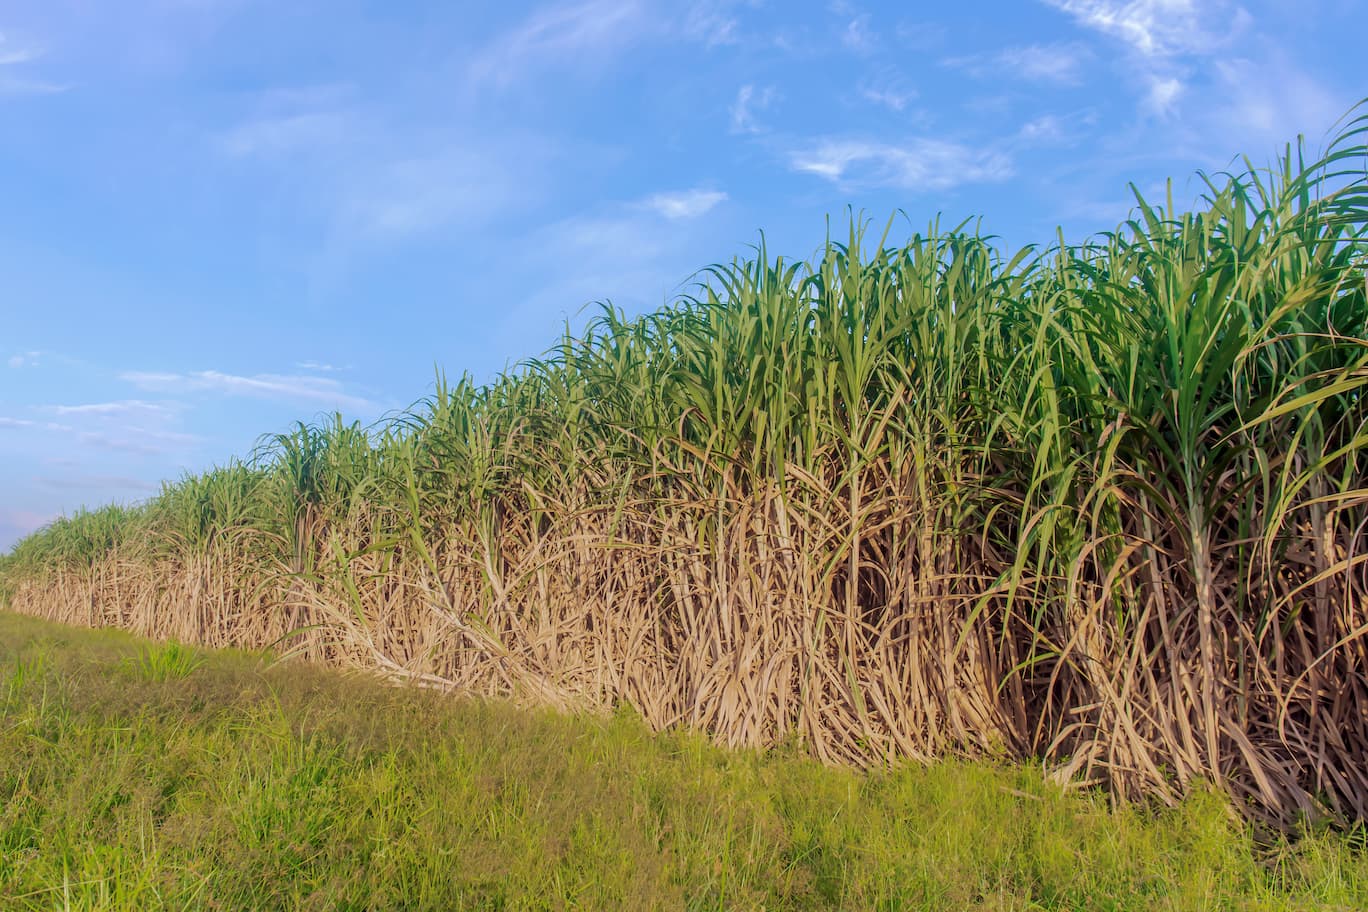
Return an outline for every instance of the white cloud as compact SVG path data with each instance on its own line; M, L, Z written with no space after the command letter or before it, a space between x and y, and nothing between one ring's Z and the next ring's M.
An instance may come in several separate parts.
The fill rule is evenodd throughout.
M50 407L54 413L61 416L82 416L123 417L135 414L160 417L168 417L176 411L175 406L163 403L154 403L141 400L122 400L109 402L75 405L60 405Z
M899 68L887 65L872 73L858 84L859 97L868 102L886 108L897 113L903 113L919 95L916 88L910 84Z
M662 222L630 207L618 206L606 212L577 215L553 223L537 230L528 238L540 249L554 249L566 255L566 261L576 264L575 273L587 274L602 270L630 268L633 264L649 263L670 252L672 241L689 229L688 222L672 221ZM610 288L598 288L594 294L607 295L615 290ZM629 252L628 262L624 262L624 251Z
M871 18L869 14L862 14L851 19L847 24L842 34L842 43L844 47L858 54L866 55L872 53L877 49L878 43L876 35L870 25Z
M1097 123L1097 113L1091 109L1085 109L1065 114L1046 113L1029 120L1020 127L1015 137L1015 143L1022 147L1031 147L1069 145L1076 144L1088 128L1094 127Z
M1064 85L1075 85L1080 82L1082 64L1090 54L1085 47L1072 43L1057 43L1048 45L1037 44L1008 48L993 54L958 57L945 60L946 65L961 68L977 78L996 78L1006 74L1023 80Z
M1021 127L1018 134L1019 138L1028 143L1048 143L1057 141L1063 136L1063 130L1059 118L1053 115L1043 115L1028 122Z
M36 80L10 76L0 71L0 94L17 95L48 95L59 94L66 91L69 87L63 84L54 83L42 80Z
M709 47L741 44L740 23L731 11L742 0L677 0L668 4L647 0L579 0L544 4L516 26L495 37L474 55L467 68L468 84L477 87L487 85L505 88L553 67L583 71L599 68L626 49L652 42L685 40Z
M11 66L28 62L38 59L42 54L41 50L35 47L19 45L0 32L0 66Z
M375 410L375 405L367 399L348 393L339 382L330 378L302 375L259 374L250 376L233 375L213 370L184 373L125 372L119 375L121 379L140 389L159 392L198 391L292 401L317 402L331 407L365 411Z
M120 379L124 379L144 389L166 389L178 383L183 379L182 375L174 373L142 372L126 372L120 375Z
M234 157L273 156L341 141L348 135L348 119L342 113L333 111L312 111L287 115L264 117L239 124L220 137L221 146L227 154Z
M947 36L947 29L943 24L927 21L902 20L896 25L895 32L900 44L911 50L920 51L927 51L944 44Z
M1133 142L1208 168L1227 167L1235 155L1250 154L1255 161L1281 150L1283 144L1303 133L1314 148L1326 139L1325 131L1357 100L1342 86L1324 85L1273 44L1261 39L1251 42L1258 57L1227 57L1217 54L1188 69L1157 67L1139 74L1137 103L1145 133Z
M104 449L143 455L158 455L186 449L200 442L201 438L191 434L133 426L116 429L78 432L77 439L84 445Z
M445 110L436 123L423 113L398 117L360 105L356 86L326 84L295 89L274 89L257 93L253 114L211 137L211 144L226 157L273 169L326 224L328 240L314 266L325 283L362 252L430 233L467 231L513 217L543 202L548 189L565 177L565 164L596 168L596 162L621 154L618 149L584 142L577 149L534 129L469 121L479 104L466 98L467 112ZM714 45L734 40L737 25L730 11L740 0L693 0L662 11L647 0L581 0L538 5L515 25L489 40L465 66L471 86L507 85L530 78L549 67L592 67L612 58L615 52L642 42L676 39Z
M38 366L43 353L39 351L28 351L14 354L7 361L8 367L15 369Z
M751 84L740 86L735 100L730 109L731 117L731 132L736 133L758 133L764 130L756 121L756 112L767 110L777 99L776 91L771 87L765 87L758 90Z
M1180 103L1196 92L1197 86L1213 69L1212 59L1225 51L1247 32L1254 20L1244 8L1225 0L1042 0L1049 5L1072 17L1080 26L1119 41L1129 52L1125 63L1129 83L1140 87L1138 106L1141 113L1157 120L1172 120L1179 114Z
M890 87L864 86L860 91L861 97L874 104L886 107L896 112L903 112L907 107L917 96L916 90L900 90Z
M790 165L796 171L813 174L836 183L872 187L892 187L909 190L942 190L968 183L990 182L1004 179L1012 175L1012 163L1004 153L974 149L964 145L941 140L919 139L900 145L854 139L826 139L807 149L790 153Z
M507 85L526 76L532 70L571 59L584 60L629 44L648 24L647 9L640 0L585 0L585 2L556 4L540 8L515 28L497 38L471 61L468 74L473 82Z
M59 422L0 417L0 429L31 429L72 435L83 445L144 455L154 455L184 449L201 441L196 436L167 429L165 425L173 419L177 410L171 406L134 400L72 406L47 406L40 409L78 420L79 427ZM127 424L130 419L139 423Z
M267 88L253 93L250 97L252 113L212 138L218 150L232 158L279 158L296 153L308 153L315 168L319 152L372 143L376 132L373 126L358 117L352 103L356 90L348 83L318 83Z
M1147 91L1143 103L1143 109L1156 116L1163 117L1169 116L1174 110L1178 100L1184 90L1184 83L1176 77L1155 75L1150 77Z
M1216 61L1214 67L1215 79L1207 94L1194 100L1201 108L1203 119L1209 119L1227 143L1236 141L1245 151L1293 140L1298 133L1306 134L1313 144L1357 100L1342 90L1337 94L1299 68L1280 51L1274 50L1255 61L1243 58Z
M645 205L668 219L694 218L704 214L728 199L728 195L721 191L694 188L686 191L653 194L645 200Z
M729 251L718 249L717 233L709 219L663 218L640 202L604 205L536 228L510 247L508 263L513 263L520 249L557 250L560 254L553 263L517 261L528 274L529 294L519 296L502 316L495 347L513 352L525 347L527 325L553 325L560 319L579 326L595 312L590 303L608 301L635 313L656 308L688 288L700 263L714 262Z
M1248 12L1223 0L1107 0L1043 0L1049 5L1071 16L1082 26L1120 40L1142 56L1160 57L1183 53L1207 53L1229 42L1251 22Z
M397 160L376 167L369 175L349 181L341 207L340 218L349 228L364 235L393 238L422 233L458 223L470 223L523 204L544 177L545 151L539 141L530 137L522 143L510 142L500 155L499 150L456 146L426 155Z
M683 25L683 32L687 38L700 42L708 48L725 45L735 45L740 43L739 24L737 20L730 12L731 3L724 2L699 2L692 5L685 14Z
M511 212L535 198L550 177L549 158L567 153L536 134L521 130L487 131L476 140L470 130L426 129L422 123L397 122L357 113L339 103L346 89L327 86L314 90L263 92L262 107L276 112L246 120L211 138L223 156L277 169L328 220L335 256L344 260L354 247L452 227L470 227ZM293 111L287 110L301 104L314 107Z
M40 411L57 415L71 422L46 421L41 424L26 421L23 425L72 436L83 445L144 455L153 455L183 450L199 442L201 438L172 429L184 408L178 402L153 402L137 399L113 401L72 405L53 405L37 407ZM185 388L181 374L150 374L140 378L145 382L163 384L167 390Z
M37 95L58 93L65 90L66 86L22 75L16 75L16 71L24 71L27 65L39 60L44 54L43 49L36 46L19 43L0 32L0 94L19 95Z
M44 430L58 432L70 432L74 430L71 426L64 424L50 421L41 423L28 419L5 417L0 417L0 429L40 428Z

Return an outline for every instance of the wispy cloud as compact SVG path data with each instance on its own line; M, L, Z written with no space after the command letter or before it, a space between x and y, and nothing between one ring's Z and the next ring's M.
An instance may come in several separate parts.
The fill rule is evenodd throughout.
M524 263L522 268L541 270L545 278L537 291L517 302L504 314L500 332L506 336L503 344L511 349L532 316L544 324L553 313L576 325L586 316L585 304L607 301L637 310L655 307L684 291L699 263L717 258L717 233L708 218L665 218L641 202L607 204L536 228L513 246L517 249L553 249L559 252L557 267Z
M1059 117L1052 115L1043 115L1029 121L1021 127L1018 133L1019 138L1029 144L1045 144L1057 141L1062 137L1063 131Z
M124 372L119 375L120 379L132 383L142 389L162 391L172 388L183 380L183 375L177 373L159 372Z
M0 419L0 428L9 427L69 435L79 444L100 449L147 455L157 455L185 450L202 442L201 438L175 429L185 408L183 404L174 401L154 402L137 398L104 402L33 406L35 411L61 417L64 421L37 421L26 419ZM163 374L148 377L165 382L167 392L176 387L172 381L181 375Z
M75 405L58 405L50 407L52 412L61 416L81 416L126 417L137 414L161 418L168 417L176 412L177 408L174 404L149 402L137 399Z
M859 83L859 95L865 101L888 109L897 113L903 113L918 96L917 90L908 80L901 70L895 67L889 66L872 73Z
M202 442L202 438L192 434L137 426L124 427L76 432L78 441L85 446L140 455L159 455L186 450Z
M947 31L945 24L928 21L901 20L897 24L894 31L900 45L912 50L926 51L945 44Z
M316 91L263 93L262 112L214 135L211 142L227 159L276 169L318 207L328 221L332 241L346 247L398 240L437 230L483 224L536 198L548 178L550 158L566 151L537 134L522 130L490 131L475 141L466 131L430 128L424 121L390 120L346 106L344 89L326 86Z
M1097 122L1097 113L1090 108L1066 114L1047 113L1033 118L1022 125L1016 134L1015 144L1020 147L1031 147L1069 145L1076 143L1088 128L1095 126Z
M1130 84L1135 86L1138 111L1153 121L1168 122L1162 137L1166 146L1200 160L1212 160L1214 148L1222 156L1287 139L1299 132L1326 128L1357 99L1328 89L1291 59L1278 38L1258 31L1252 14L1232 0L1041 0L1073 18L1080 26L1118 42L1125 51ZM1251 49L1259 49L1257 64L1251 58Z
M876 33L871 25L871 16L867 14L861 14L850 19L845 26L841 36L842 45L849 50L862 55L872 54L878 47L878 41Z
M1183 81L1176 77L1157 74L1152 74L1146 79L1147 87L1141 107L1147 112L1158 117L1166 117L1172 114L1185 89Z
M196 391L261 398L320 403L331 407L365 411L375 411L375 404L365 398L348 393L339 382L331 378L303 375L260 374L249 376L235 375L213 370L186 373L128 372L120 373L119 378L140 389L155 392L177 392Z
M12 40L8 39L6 35L0 32L0 66L10 66L28 62L41 56L41 51L34 47L18 45Z
M60 93L67 87L27 74L27 65L37 61L44 55L44 49L37 45L22 43L0 32L0 94L19 95L38 95Z
M731 132L736 133L760 133L764 128L757 122L756 114L770 108L777 99L776 90L772 87L758 88L752 84L746 84L739 88L735 99L730 109L731 119Z
M1009 75L1017 79L1062 85L1077 85L1081 80L1082 65L1090 55L1086 48L1076 43L1058 43L1047 45L1036 44L1009 48L991 54L980 54L949 58L942 62L946 65L962 69L976 78L994 78Z
M24 418L0 417L0 431L52 432L69 436L81 445L99 449L131 453L143 456L183 451L202 442L200 437L168 428L174 422L180 410L176 403L153 403L137 399L77 405L35 406L36 410L62 416L72 422L38 421ZM164 378L176 375L157 375Z
M10 369L19 369L27 367L37 367L44 352L36 351L28 351L14 354L7 359L7 364Z
M1254 22L1247 10L1225 0L1045 0L1041 1L1073 18L1078 25L1119 42L1128 52L1127 64L1131 83L1141 87L1138 103L1140 112L1153 118L1170 119L1176 114L1181 100L1190 93L1193 72L1210 72L1210 66L1193 67L1194 59L1209 58L1234 45Z
M470 62L469 79L476 84L491 83L504 87L538 69L572 60L592 59L596 55L630 44L648 24L647 9L640 0L585 0L575 3L559 3L539 9L517 26L493 40Z
M843 47L857 54L868 56L877 50L880 43L878 33L871 24L872 18L870 14L859 11L858 7L850 0L832 0L828 5L828 12L841 20L842 24L839 28L840 41Z
M241 118L211 138L219 151L231 158L282 159L295 154L308 155L316 163L320 151L335 151L340 147L350 148L373 141L375 127L360 116L357 104L355 87L348 83L308 83L272 87L251 93L245 100L247 110Z
M623 251L630 251L633 263L650 262L666 252L669 246L666 239L678 226L672 223L663 223L640 212L633 212L629 206L607 212L589 213L569 217L538 229L532 236L545 249L555 249L574 256L578 273L591 273L602 268L623 268ZM614 294L613 288L600 288L595 294Z
M897 89L885 86L866 85L860 89L861 97L874 104L882 106L899 113L903 112L917 97L915 90L901 91Z
M1226 142L1236 141L1246 148L1287 141L1299 133L1308 133L1313 142L1318 138L1313 131L1326 129L1357 100L1346 91L1333 92L1276 49L1260 56L1257 61L1242 57L1215 61L1213 85L1197 101Z
M69 425L50 421L40 422L32 420L9 417L0 417L0 430L37 429L56 432L69 432L74 429Z
M347 136L350 124L347 116L343 112L323 110L260 117L236 125L220 137L221 146L227 154L233 157L270 157L338 142Z
M472 58L467 69L467 83L473 87L492 86L503 89L553 69L588 72L599 68L625 50L652 42L683 40L709 47L741 43L740 23L733 11L741 0L679 0L667 4L644 0L574 0L543 5L513 27L491 39Z
M691 39L699 42L708 47L740 44L739 21L732 13L733 3L722 0L704 0L692 4L685 14L683 22L683 33Z
M838 184L868 187L891 187L908 190L946 190L962 184L998 181L1009 177L1013 171L1011 160L1003 153L978 149L952 142L922 138L898 145L857 139L825 139L808 148L790 153L790 164L793 170L816 175Z
M1251 22L1248 12L1223 0L1066 0L1042 0L1047 4L1071 16L1080 25L1122 41L1136 52L1147 57L1160 57L1183 53L1207 53L1229 42Z
M728 195L723 191L695 188L686 191L658 193L647 198L644 202L646 206L668 219L686 219L701 216L728 199Z
M524 144L510 143L506 150L454 146L435 153L396 160L381 165L363 180L349 181L340 218L352 231L378 238L404 237L479 218L521 203L532 193L538 178L534 162L546 160L540 143L530 137Z

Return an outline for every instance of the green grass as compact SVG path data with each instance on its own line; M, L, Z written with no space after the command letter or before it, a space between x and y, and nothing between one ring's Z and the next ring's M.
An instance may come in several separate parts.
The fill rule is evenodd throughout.
M1110 808L1098 793L1059 791L1032 768L956 761L870 773L824 767L792 750L727 752L690 733L653 734L633 715L572 715L382 686L370 678L291 663L273 664L261 655L156 647L122 632L78 630L8 613L0 618L0 909L724 909L1351 909L1368 907L1368 859L1350 836L1324 833L1260 848L1214 793L1198 791L1176 809Z
M165 681L185 678L204 663L204 656L195 650L173 641L164 644L150 645L141 650L139 654L125 660L125 667L151 681Z

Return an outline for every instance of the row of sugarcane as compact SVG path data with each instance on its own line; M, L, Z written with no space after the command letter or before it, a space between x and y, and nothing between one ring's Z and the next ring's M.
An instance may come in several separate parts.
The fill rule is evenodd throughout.
M967 225L929 227L894 245L858 220L805 263L771 256L762 243L751 258L704 270L688 296L636 318L608 306L541 357L487 384L438 381L431 397L369 429L335 418L268 439L253 457L169 484L146 504L76 513L33 534L0 561L0 592L13 610L198 643L276 649L428 685L576 708L631 704L653 727L692 726L731 746L767 746L795 738L824 761L872 765L961 754L1041 761L1061 782L1101 784L1120 798L1175 801L1198 783L1216 782L1242 813L1283 826L1322 817L1368 818L1368 615L1365 564L1368 348L1368 117L1350 118L1318 159L1291 149L1271 167L1211 176L1191 212L1141 199L1115 233L1008 255Z

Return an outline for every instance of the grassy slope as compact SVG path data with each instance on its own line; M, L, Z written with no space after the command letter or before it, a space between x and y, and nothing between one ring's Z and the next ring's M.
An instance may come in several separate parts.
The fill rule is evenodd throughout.
M363 677L296 665L269 667L257 656L232 652L199 653L148 644L121 632L76 630L0 612L0 908L169 908L832 908L1139 909L1368 907L1368 859L1339 836L1319 834L1258 862L1248 833L1231 825L1218 799L1199 793L1175 811L1109 810L1097 795L1060 793L1031 769L948 762L879 775L827 768L791 753L726 752L688 734L652 735L633 717L570 716L386 687Z

